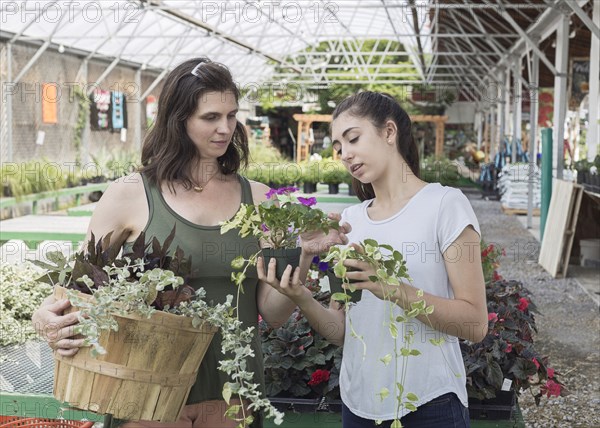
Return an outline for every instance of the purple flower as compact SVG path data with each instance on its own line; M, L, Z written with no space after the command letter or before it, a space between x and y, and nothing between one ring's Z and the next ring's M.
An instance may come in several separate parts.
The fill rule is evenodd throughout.
M328 270L329 266L328 262L319 262L318 267L319 271L324 272L326 272Z
M274 189L272 188L265 194L268 199L271 199L274 195L278 194L278 193L277 189Z
M307 198L299 197L297 198L300 203L308 207L310 207L316 204L317 202L316 198L314 197Z
M269 228L263 223L262 222L261 227L262 231L264 232L268 232L269 230Z
M284 187L276 189L276 193L279 195L289 194L295 192L299 190L298 188L291 186L287 187Z
M319 263L320 259L318 255L316 256L314 256L311 263L314 264L315 264Z

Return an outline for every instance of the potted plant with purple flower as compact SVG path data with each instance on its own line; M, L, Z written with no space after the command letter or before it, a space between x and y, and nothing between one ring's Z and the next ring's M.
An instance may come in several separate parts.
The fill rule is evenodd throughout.
M266 194L267 199L258 205L243 204L235 216L230 220L221 223L221 234L233 229L239 229L240 237L255 236L263 243L263 247L260 251L246 259L240 255L232 261L232 266L236 269L243 269L239 272L234 272L231 277L238 286L246 276L246 271L250 265L255 265L259 255L263 256L266 267L271 257L277 258L277 277L280 278L289 263L294 268L298 266L301 250L298 246L300 234L309 231L320 230L327 234L330 229L340 227L336 222L328 218L327 214L314 206L317 202L315 197L304 198L295 194L299 189L292 187L285 187L271 190Z

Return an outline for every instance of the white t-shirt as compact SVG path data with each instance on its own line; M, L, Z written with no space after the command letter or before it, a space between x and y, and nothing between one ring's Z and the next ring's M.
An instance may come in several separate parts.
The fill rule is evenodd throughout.
M351 306L346 317L346 329L340 379L341 396L343 401L354 414L363 418L374 420L390 420L396 417L396 395L394 387L396 379L403 384L405 393L413 392L419 399L414 403L417 407L445 393L455 392L463 404L467 406L465 370L457 337L439 332L415 319L409 322L416 335L411 349L420 349L421 355L407 357L405 370L400 363L397 369L394 360L386 366L380 359L387 354L394 354L394 341L389 332L390 306L396 315L404 313L401 308L384 301L365 290L360 301ZM368 200L344 210L341 218L352 226L352 232L348 234L349 242L359 242L370 237L381 244L388 244L403 253L412 285L428 293L447 298L454 298L442 255L451 245L467 226L471 225L480 234L479 224L468 200L460 190L433 183L427 185L411 198L402 210L386 220L374 221L367 216L367 208L372 201ZM366 344L366 353L363 358L363 343L350 335L350 323ZM442 337L446 340L441 346L432 345L428 339L438 339ZM404 334L400 329L398 336L398 351L402 347ZM382 400L378 394L384 388L389 389L389 396ZM479 243L473 243L470 251L479 251ZM469 255L460 255L458 246L455 252L456 258ZM400 417L409 412L405 407ZM400 357L397 362L401 363L405 360Z

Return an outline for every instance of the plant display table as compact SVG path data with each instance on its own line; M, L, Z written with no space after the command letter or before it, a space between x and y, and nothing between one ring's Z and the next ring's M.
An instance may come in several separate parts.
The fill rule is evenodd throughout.
M62 241L71 242L75 248L84 240L89 222L89 217L76 217L44 215L29 215L7 220L2 220L0 228L0 246L10 240L23 240L30 249L36 249L39 244L44 241Z

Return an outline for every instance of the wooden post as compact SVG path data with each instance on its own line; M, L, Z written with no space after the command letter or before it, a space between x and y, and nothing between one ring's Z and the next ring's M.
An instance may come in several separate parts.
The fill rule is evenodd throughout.
M296 145L297 143L296 152L296 162L300 162L302 160L301 157L301 147L303 143L302 128L303 130L303 122L302 120L298 120L298 125L297 140ZM294 118L296 118L295 115Z
M435 157L439 159L443 156L444 135L445 125L443 121L437 120L435 121L436 131L435 153Z

